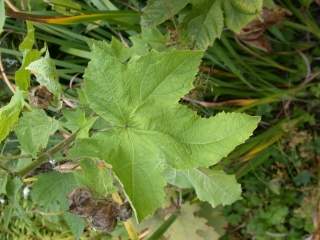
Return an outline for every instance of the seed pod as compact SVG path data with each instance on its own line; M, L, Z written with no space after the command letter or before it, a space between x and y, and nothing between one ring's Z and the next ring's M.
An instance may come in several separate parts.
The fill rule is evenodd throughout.
M76 188L70 193L68 197L69 201L69 212L70 212L82 217L88 217L92 215L96 205L94 200L92 199L92 195L90 191L88 189L84 188Z
M90 220L91 226L100 231L106 232L110 232L113 231L117 224L117 220L119 215L119 205L113 201L111 200L105 200L103 201L99 201L96 206L94 210L92 215L89 220Z

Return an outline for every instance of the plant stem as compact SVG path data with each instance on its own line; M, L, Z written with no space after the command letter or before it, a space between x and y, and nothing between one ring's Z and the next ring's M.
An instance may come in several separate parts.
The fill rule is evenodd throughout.
M18 176L23 177L27 175L30 172L35 169L43 163L49 160L52 155L60 151L70 144L75 138L78 132L75 132L69 137L51 148L47 151L43 153L35 160L30 164L21 170L15 173Z
M130 239L133 240L139 240L139 237L137 232L134 226L133 225L132 221L130 219L126 221L125 220L124 225L125 227ZM123 203L123 201L120 196L117 192L116 192L112 194L112 196L113 200L118 203L121 204Z
M174 222L178 216L178 212L174 213L166 220L160 225L158 229L154 231L154 233L146 240L156 240L160 239L163 235L169 228Z

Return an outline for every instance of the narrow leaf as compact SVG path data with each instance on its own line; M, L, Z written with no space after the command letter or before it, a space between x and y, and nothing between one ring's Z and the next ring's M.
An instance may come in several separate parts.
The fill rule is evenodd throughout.
M22 63L20 67L15 73L15 81L17 86L22 90L23 90L27 91L30 85L31 75L29 71L25 68L32 62L35 61L40 58L41 54L41 52L37 50L32 50L35 41L34 32L35 31L33 26L32 23L27 21L27 34L22 42L19 46L19 50L23 53L23 59Z
M24 101L23 96L21 91L17 90L11 100L9 104L5 106L0 109L0 142L7 137L8 134L12 131L16 124L19 118L19 116L24 104Z

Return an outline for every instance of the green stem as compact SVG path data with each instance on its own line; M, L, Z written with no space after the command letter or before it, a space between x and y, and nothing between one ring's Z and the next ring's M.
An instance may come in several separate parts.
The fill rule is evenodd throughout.
M15 173L18 176L23 177L27 175L30 172L35 169L43 163L49 160L51 156L60 151L70 144L71 143L72 143L75 138L77 134L77 132L75 132L69 137L51 148L47 151L43 153L35 160L30 164L21 170Z
M178 212L175 212L166 220L162 223L159 227L147 240L156 240L160 239L163 235L169 228L174 222L177 218L178 216Z

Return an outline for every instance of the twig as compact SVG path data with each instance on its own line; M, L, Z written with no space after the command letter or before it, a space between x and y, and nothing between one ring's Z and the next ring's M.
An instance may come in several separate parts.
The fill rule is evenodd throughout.
M139 237L137 232L133 225L132 221L130 219L126 221L125 220L124 225L125 227L130 239L133 240L139 240ZM114 201L120 204L124 203L123 202L120 196L117 192L116 192L112 194L112 197Z
M15 88L13 84L11 84L10 80L8 78L5 73L4 67L3 67L1 55L0 56L0 70L2 78L5 83L11 91L13 93L15 93Z

